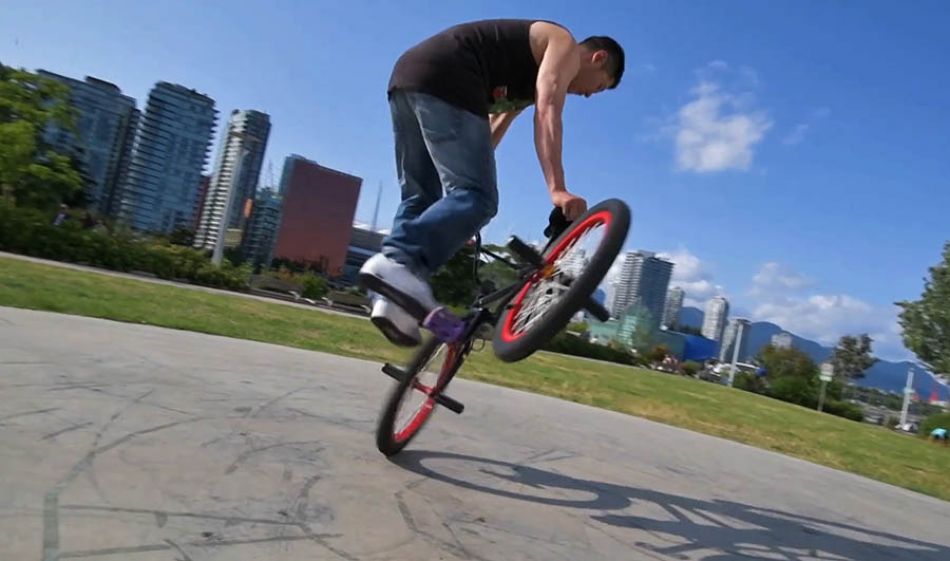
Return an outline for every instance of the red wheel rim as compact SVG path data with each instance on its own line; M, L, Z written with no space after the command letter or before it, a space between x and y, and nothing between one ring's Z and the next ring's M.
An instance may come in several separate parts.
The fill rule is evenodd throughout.
M410 391L421 391L427 395L426 399L421 403L403 429L394 432L394 440L398 443L403 443L414 435L423 425L431 415L436 405L435 400L431 395L435 392L441 390L450 372L457 350L457 345L448 345L446 354L443 360L438 379L432 388L419 383L417 379L413 381Z
M607 210L602 210L589 216L582 222L571 230L571 234L562 239L548 254L545 260L546 265L551 265L570 244L591 229L601 224L609 228L612 214ZM525 284L514 298L504 321L501 334L502 340L508 343L515 341L524 335L525 331L514 333L514 323L524 303L525 298L530 290L540 278L540 274L535 274Z

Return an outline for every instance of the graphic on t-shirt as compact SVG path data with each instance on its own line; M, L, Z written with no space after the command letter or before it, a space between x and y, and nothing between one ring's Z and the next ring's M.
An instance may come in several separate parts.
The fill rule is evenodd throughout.
M508 99L508 90L507 86L496 86L492 91L492 102L489 107L489 113L500 113L520 110L532 104L534 100L526 99Z

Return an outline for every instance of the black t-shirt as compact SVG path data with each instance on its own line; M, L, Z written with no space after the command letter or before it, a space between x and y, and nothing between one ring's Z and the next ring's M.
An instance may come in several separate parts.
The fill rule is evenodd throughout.
M529 27L535 20L496 19L471 22L451 27L410 48L396 62L388 87L389 92L398 89L427 93L480 116L487 117L489 113L503 112L524 108L534 102L538 65L533 56L529 39Z

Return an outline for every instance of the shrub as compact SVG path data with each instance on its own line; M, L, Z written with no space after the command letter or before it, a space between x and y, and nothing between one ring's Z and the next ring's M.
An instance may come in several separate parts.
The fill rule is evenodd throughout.
M920 425L919 435L925 438L929 438L930 432L936 428L940 428L941 427L950 430L950 412L944 412L931 415L925 418Z
M738 372L733 381L733 387L749 392L762 394L766 392L766 387L762 378L748 372Z
M772 380L766 393L771 397L785 401L812 408L817 407L817 398L816 391L812 384L810 379L789 375Z
M546 350L557 353L590 358L630 365L636 364L634 358L626 351L592 343L573 335L565 333L561 333L556 336L543 347Z
M859 405L844 401L830 400L823 403L823 410L827 413L860 422L864 420L864 415L863 410Z
M311 272L309 272L301 276L302 286L302 296L306 298L315 299L323 297L328 291L328 287L326 279Z
M669 353L667 348L662 345L656 346L647 353L647 357L651 362L656 363L660 363L667 357Z
M205 253L193 248L160 243L147 239L137 239L125 232L110 233L102 229L84 229L78 220L69 220L58 226L52 226L52 217L41 211L15 207L5 202L0 202L0 250L54 260L82 264L119 271L139 271L152 274L163 279L179 279L209 286L237 290L245 290L250 273L250 267L235 267L225 261L220 268L213 266Z
M682 369L684 374L688 376L694 376L702 369L702 365L695 361L687 361L682 364Z

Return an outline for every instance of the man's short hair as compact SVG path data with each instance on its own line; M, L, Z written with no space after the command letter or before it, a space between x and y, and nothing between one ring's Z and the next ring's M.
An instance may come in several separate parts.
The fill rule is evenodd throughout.
M603 50L608 53L608 58L606 66L608 73L614 80L609 89L615 89L619 84L623 75L625 66L625 56L622 48L617 41L610 37L606 36L592 36L583 40L580 45L584 46L593 51Z

